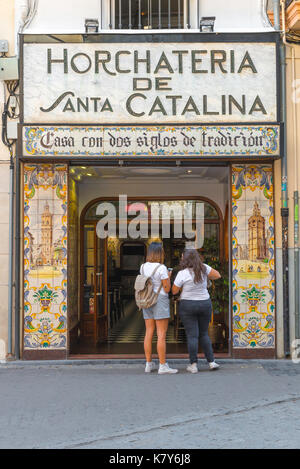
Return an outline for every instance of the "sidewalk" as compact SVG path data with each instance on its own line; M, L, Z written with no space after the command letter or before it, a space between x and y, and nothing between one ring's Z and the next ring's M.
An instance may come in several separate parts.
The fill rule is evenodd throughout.
M128 358L124 359L120 358L116 359L111 358L105 359L92 359L89 358L85 359L52 360L7 360L0 361L0 368L13 368L36 367L53 367L76 366L91 366L104 367L114 365L119 367L131 365L138 366L136 365L144 366L145 362L145 358ZM295 366L291 360L283 359L253 359L249 360L245 359L221 358L216 357L216 361L222 365L235 363L239 365L248 364L274 364L279 363L283 366ZM188 359L182 358L171 359L173 358L167 360L169 365L185 367L188 363ZM199 367L206 367L206 360L199 358ZM152 360L158 364L158 359Z
M213 372L209 371L204 361L200 360L200 372L194 376L185 372L186 360L169 360L170 364L178 363L179 374L160 376L156 373L144 374L144 361L100 361L34 362L12 362L0 365L0 448L225 448L300 448L300 366L286 360L228 360L219 360L222 366L220 370Z

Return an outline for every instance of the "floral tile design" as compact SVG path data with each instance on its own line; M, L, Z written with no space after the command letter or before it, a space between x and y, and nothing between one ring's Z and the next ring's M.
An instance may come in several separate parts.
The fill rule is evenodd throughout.
M24 169L24 350L59 349L65 349L67 345L67 219L68 212L67 208L68 178L67 166L59 164L25 164Z
M274 251L274 211L273 188L273 172L272 165L264 164L249 164L247 165L234 165L232 169L232 258L233 281L233 347L237 349L245 348L253 349L275 348L275 274Z

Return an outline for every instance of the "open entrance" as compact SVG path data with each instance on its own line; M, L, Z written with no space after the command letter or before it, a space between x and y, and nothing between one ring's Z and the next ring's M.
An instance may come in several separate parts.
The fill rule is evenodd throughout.
M213 305L213 318L209 328L209 332L216 353L227 353L230 334L229 307L229 170L226 166L185 168L137 167L110 168L81 166L70 168L69 220L69 307L70 351L71 355L143 355L143 343L145 327L142 313L138 311L134 299L134 281L146 256L147 246L154 240L162 240L165 253L165 265L173 270L171 280L174 280L179 268L181 255L185 247L195 245L203 257L204 262L221 272L222 279L209 287ZM187 353L186 338L178 313L178 299L169 294L171 314L167 337L167 353L180 356ZM102 227L111 230L105 238L101 233ZM196 224L200 212L202 224ZM152 213L159 214L154 223Z

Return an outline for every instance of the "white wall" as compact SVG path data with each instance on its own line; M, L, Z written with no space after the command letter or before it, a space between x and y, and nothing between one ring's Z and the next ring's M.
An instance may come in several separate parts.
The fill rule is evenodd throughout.
M51 0L39 0L37 14L30 26L26 29L26 33L80 33L84 32L84 22L86 18L98 18L100 21L100 9L101 0ZM216 31L257 31L272 30L265 14L265 10L266 0L200 0L200 16L216 16ZM199 29L198 21L197 0L191 0L191 16L192 28ZM108 9L108 0L102 0L103 10L103 17L102 19L103 27L107 29L109 24ZM18 11L27 0L15 0Z
M100 18L100 0L62 0L52 0L50 3L49 0L38 0L38 6L37 13L32 22L26 30L26 32L38 33L45 32L84 32L84 24L85 18ZM25 10L24 6L28 0L15 0L16 4L16 20L18 24L20 20L20 12Z
M0 139L0 237L1 241L0 246L0 296L1 300L0 309L0 361L5 358L7 351L8 327L8 291L9 241L9 174L9 163L10 157L9 152ZM14 41L14 4L13 0L0 0L0 31L1 39L5 39L9 41L9 55L13 55L15 46ZM4 82L0 81L0 115L2 114L4 103L6 99L4 91ZM2 123L0 120L0 134L2 130Z
M211 16L216 16L216 22L215 27L216 31L231 31L235 30L248 31L261 31L267 29L273 29L269 24L266 13L266 1L262 0L200 0L200 17Z
M82 210L91 200L102 197L117 197L121 194L126 194L130 197L141 197L141 199L153 196L158 197L181 197L185 198L198 196L202 196L212 200L221 208L224 217L226 204L228 200L228 185L217 183L207 183L200 179L187 182L183 182L169 178L164 179L140 178L138 180L133 178L126 181L119 179L112 179L108 181L104 179L96 183L79 183L79 214L81 214ZM225 193L227 197L223 197Z

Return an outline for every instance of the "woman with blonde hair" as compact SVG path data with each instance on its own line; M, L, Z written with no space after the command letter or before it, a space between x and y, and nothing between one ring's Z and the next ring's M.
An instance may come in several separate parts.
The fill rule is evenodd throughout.
M170 278L171 274L163 263L164 261L164 252L162 243L158 242L152 242L147 249L146 263L141 266L140 273L151 278L154 292L159 293L157 301L151 308L143 309L143 314L145 322L146 330L144 341L144 348L146 359L145 373L149 373L155 369L155 365L152 359L152 341L155 328L157 333L157 351L159 358L160 366L159 364L158 374L174 374L179 370L170 368L166 360L166 337L170 315L169 293L171 288Z

